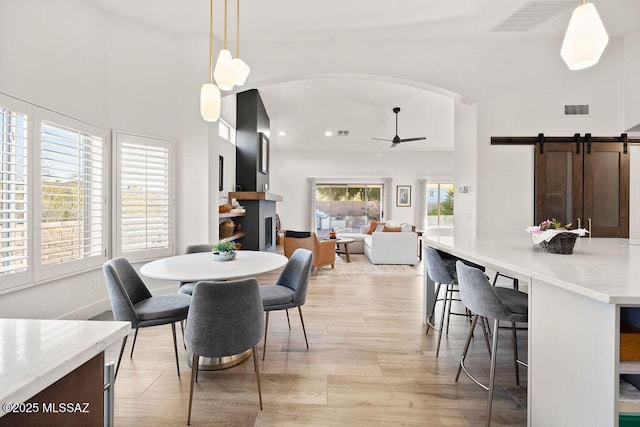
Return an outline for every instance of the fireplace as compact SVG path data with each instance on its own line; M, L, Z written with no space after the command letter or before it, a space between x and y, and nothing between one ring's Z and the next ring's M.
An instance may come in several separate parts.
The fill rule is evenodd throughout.
M269 216L264 219L264 250L270 250L273 242L274 227L273 224L273 217Z
M261 192L229 192L229 198L234 198L242 205L246 208L246 213L242 221L242 228L246 235L242 240L243 249L275 252L275 228L276 202L282 201L282 197L273 193Z

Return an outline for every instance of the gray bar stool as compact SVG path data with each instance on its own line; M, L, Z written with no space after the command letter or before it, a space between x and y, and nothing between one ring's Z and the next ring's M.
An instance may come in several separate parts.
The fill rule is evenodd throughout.
M483 272L458 261L456 264L459 292L463 303L474 315L457 372L455 381L458 381L462 369L468 377L478 385L488 391L488 396L486 426L490 426L495 379L495 374L499 328L511 329L513 333L514 360L516 367L516 378L518 378L517 364L527 365L517 360L517 345L515 333L516 328L515 322L527 323L528 319L528 301L527 294L513 289L492 286ZM481 383L468 372L464 364L474 329L479 316L494 319L494 325L491 355L491 364L489 382L488 386ZM511 322L511 327L500 327L500 322Z
M469 313L458 313L450 311L453 301L461 301L453 297L453 294L458 292L456 273L452 265L447 266L437 251L430 247L426 247L425 252L426 256L425 261L427 265L427 272L429 276L437 285L432 310L433 316L435 316L435 306L438 301L442 301L444 305L442 309L439 329L435 327L432 319L427 319L427 326L426 335L432 328L439 333L436 354L438 358L443 332L448 335L450 319L451 314L469 317ZM443 299L437 299L442 285L445 285L445 295ZM444 330L445 319L445 315L447 324L446 331Z

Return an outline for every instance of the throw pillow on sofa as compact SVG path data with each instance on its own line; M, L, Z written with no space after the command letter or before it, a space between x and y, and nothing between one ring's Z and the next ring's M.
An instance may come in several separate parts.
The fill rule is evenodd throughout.
M366 233L367 234L372 234L380 224L384 226L385 224L386 223L382 222L371 221L368 229Z
M382 231L385 232L401 232L402 230L402 228L400 227L389 227L385 225Z

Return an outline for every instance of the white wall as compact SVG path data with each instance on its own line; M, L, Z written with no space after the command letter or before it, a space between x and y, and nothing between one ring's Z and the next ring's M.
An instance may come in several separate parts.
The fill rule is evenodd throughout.
M455 106L454 115L454 134L455 154L454 165L455 177L454 184L455 198L454 221L455 228L454 232L456 236L476 236L477 232L477 221L476 223L478 190L477 183L477 175L478 171L477 162L477 105L467 105L457 102ZM458 188L463 186L467 188L468 193L461 193Z
M275 193L283 196L283 202L277 203L276 210L280 218L283 228L305 230L309 227L309 212L307 178L328 179L334 178L338 181L378 178L381 184L384 177L392 177L392 194L395 196L395 185L412 185L412 207L395 207L395 198L391 201L391 211L385 213L386 218L414 224L415 223L417 180L433 176L450 176L453 168L453 153L435 151L413 152L399 152L387 151L379 153L342 152L338 155L326 152L319 152L311 156L307 153L274 151L271 159L270 178L270 188Z
M640 75L640 32L625 37L624 44L624 78L625 104L625 123L624 128L629 129L638 125L635 135L640 135L640 78L637 77Z

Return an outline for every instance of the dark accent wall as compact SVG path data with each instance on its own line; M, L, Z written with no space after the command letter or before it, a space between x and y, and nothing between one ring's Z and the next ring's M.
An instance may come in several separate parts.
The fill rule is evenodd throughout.
M236 191L267 191L269 182L269 176L260 171L260 132L270 136L270 120L259 93L257 89L237 93L236 140L236 185L242 187Z
M246 214L243 220L243 230L246 234L242 241L243 245L243 249L274 252L275 248L275 218L276 202L268 200L241 200L241 204L246 208ZM270 225L267 218L271 218Z

